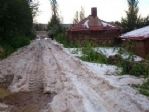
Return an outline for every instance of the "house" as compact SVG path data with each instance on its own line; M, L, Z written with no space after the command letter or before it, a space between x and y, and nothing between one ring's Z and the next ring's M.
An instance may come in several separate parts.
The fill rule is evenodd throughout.
M145 58L145 57L149 56L149 26L148 26L138 29L135 30L124 34L120 36L123 42L123 43L125 46L126 47L130 50L137 54L137 55L141 56Z
M67 33L68 35L68 40L72 42L74 42L81 43L81 44L87 41L93 42L94 43L98 45L102 45L113 44L115 42L116 38L120 36L121 30L122 29L114 25L104 21L98 18L97 13L97 9L98 8L94 7L92 8L91 9L91 15L90 15L86 18L81 21L77 24L72 25L69 29Z

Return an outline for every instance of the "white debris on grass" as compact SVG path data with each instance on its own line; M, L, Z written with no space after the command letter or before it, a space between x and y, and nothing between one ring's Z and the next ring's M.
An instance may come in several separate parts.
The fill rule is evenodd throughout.
M119 52L120 47L98 47L94 48L95 52L100 53L104 55L108 58L111 56L113 56L119 54L123 57L122 58L126 60L127 58L128 60L130 56L128 52L126 51L121 54ZM81 48L64 48L65 52L66 52L73 55L74 56L79 57L83 56L83 54L81 50ZM132 55L133 59L133 61L138 62L144 60L142 57L136 55Z
M122 37L121 38L135 37L140 37L149 38L149 26L148 26L138 29L132 31L124 34L120 36Z
M111 55L112 56L119 54L121 55L123 59L129 59L130 56L128 52L126 51L121 54L119 53L119 49L121 48L117 47L98 47L93 49L95 50L95 51L99 53L101 53L107 57L108 59ZM132 61L137 61L135 62L141 61L144 59L139 56L133 55L132 56L134 60Z
M116 66L112 65L101 64L97 63L83 62L84 63L90 67L88 68L93 68L91 69L97 73L100 73L101 76L101 74L104 75L113 75L117 74L121 72L121 69Z
M76 57L80 57L84 55L83 54L80 48L64 48L64 51L67 52L67 53L72 55Z
M95 51L99 53L101 53L107 57L108 59L109 56L113 56L117 54L118 54L119 48L111 47L98 47L93 49L95 50Z
M100 75L100 77L103 77L107 80L113 85L118 86L126 85L137 84L142 84L144 80L144 78L139 78L134 76L128 75L119 76L118 74L121 72L121 68L118 68L117 66L102 64L95 63L83 62L83 63L87 65L89 69L93 71L98 75Z

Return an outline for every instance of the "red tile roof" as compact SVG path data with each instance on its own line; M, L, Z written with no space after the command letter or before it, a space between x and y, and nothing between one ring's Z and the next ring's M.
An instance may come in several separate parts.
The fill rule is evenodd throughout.
M120 28L109 23L99 19L96 15L96 17L94 17L91 15L89 16L83 20L81 21L77 24L72 25L70 29L68 30L71 31L87 31L88 30L95 31L110 30L120 30Z

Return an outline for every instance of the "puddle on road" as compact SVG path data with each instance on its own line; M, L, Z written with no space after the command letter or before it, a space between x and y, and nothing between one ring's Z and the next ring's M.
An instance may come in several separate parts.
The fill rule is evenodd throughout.
M47 104L52 101L54 96L56 95L54 94L45 94L41 92L24 92L14 93L10 94L10 93L7 89L3 88L0 88L0 102L5 104L11 106L10 109L11 107L11 112L38 112L45 107L46 107Z
M0 99L2 99L7 96L10 95L10 94L9 90L4 87L0 86Z

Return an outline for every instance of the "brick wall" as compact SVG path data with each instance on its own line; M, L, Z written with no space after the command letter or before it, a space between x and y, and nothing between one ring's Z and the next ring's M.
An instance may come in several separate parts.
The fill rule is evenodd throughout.
M130 41L127 40L123 41L123 46L124 44L125 48L135 53L135 54L145 58L145 57L149 55L149 37L148 39L142 40L128 40ZM132 47L127 47L130 45Z
M72 32L68 32L68 40L74 42L78 42L82 44L83 43L86 41L88 41L92 42L97 45L109 45L114 43L116 38L119 36L120 32L116 31L97 31L99 32L95 31L83 31L77 32L79 31L75 32L76 31Z

